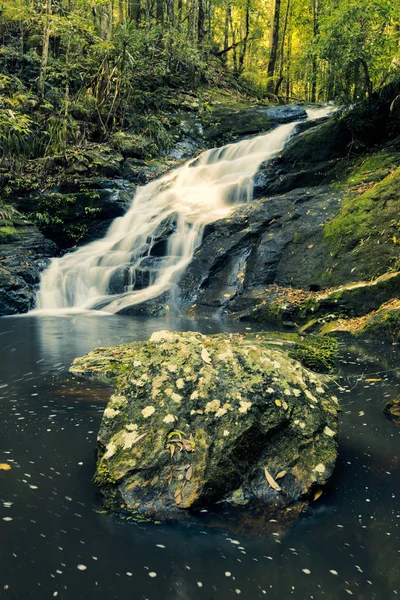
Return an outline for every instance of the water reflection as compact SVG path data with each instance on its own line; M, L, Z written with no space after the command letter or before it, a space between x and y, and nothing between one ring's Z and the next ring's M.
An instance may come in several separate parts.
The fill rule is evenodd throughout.
M227 330L227 324L208 320L196 322L171 319L72 316L64 318L17 318L0 320L0 341L3 355L0 364L0 463L8 463L12 470L0 472L0 596L6 598L57 598L86 600L94 595L101 600L129 597L148 600L263 598L270 600L320 598L339 600L352 596L360 600L385 600L400 595L399 551L400 430L381 413L386 401L399 395L399 352L394 348L372 347L345 354L342 370L340 397L343 410L340 439L340 454L335 474L323 496L286 532L272 521L268 533L256 536L206 526L206 514L194 524L140 524L104 513L91 480L94 469L96 434L109 390L92 381L77 381L66 371L73 358L99 345L109 345L148 337L153 331L163 329L214 331Z

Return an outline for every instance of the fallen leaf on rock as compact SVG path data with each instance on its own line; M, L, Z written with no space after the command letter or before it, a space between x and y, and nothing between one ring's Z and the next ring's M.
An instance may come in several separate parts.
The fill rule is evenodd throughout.
M284 477L287 473L287 471L286 470L282 470L284 471L280 471L276 476L275 479L280 479Z
M211 364L211 359L209 354L206 348L203 348L201 353L201 357L206 364Z
M0 463L0 470L2 470L7 471L11 469L11 466L9 464L5 463Z
M190 465L185 474L185 477L187 481L190 481L192 477L193 472L193 468L192 465Z
M270 486L277 491L281 491L282 489L279 485L274 479L269 472L265 466L264 468L265 476Z
M314 501L318 500L321 496L323 492L322 488L318 488L315 492L313 497L313 501Z

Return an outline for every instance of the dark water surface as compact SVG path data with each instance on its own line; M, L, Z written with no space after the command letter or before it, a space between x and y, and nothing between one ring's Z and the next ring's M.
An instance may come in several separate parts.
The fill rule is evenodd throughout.
M242 598L248 600L322 599L331 600L346 598L385 600L400 597L400 430L381 413L384 403L400 394L400 352L394 348L379 346L345 353L339 395L343 409L338 466L328 489L286 533L272 523L271 533L260 535L241 534L239 522L236 531L208 528L200 521L174 525L140 524L104 513L91 480L94 471L96 435L110 389L93 382L76 380L67 373L71 360L97 346L147 338L155 329L200 330L204 333L229 330L227 323L117 317L72 316L63 318L29 317L0 319L0 463L9 463L11 470L0 470L0 598L45 600L54 597L71 600L86 599L174 600Z

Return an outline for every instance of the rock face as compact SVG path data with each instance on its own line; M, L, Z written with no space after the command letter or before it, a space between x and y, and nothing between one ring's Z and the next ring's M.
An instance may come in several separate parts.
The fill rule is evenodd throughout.
M48 264L50 258L56 255L57 251L55 244L45 238L33 225L27 223L19 227L8 227L12 232L7 240L2 239L4 243L0 243L0 316L12 314L25 313L34 307L36 289L40 279L40 273Z
M378 310L372 312L358 318L331 320L318 329L321 333L339 337L346 336L352 336L356 338L362 338L368 341L376 341L396 344L400 344L400 300L396 298L381 305Z
M255 307L254 294L273 284L310 289L313 284L319 288L321 283L314 270L315 253L324 252L316 243L320 238L323 226L339 209L342 193L325 186L296 189L284 195L264 198L238 209L227 218L216 222L207 227L200 247L179 283L182 307L187 308L195 303L195 311L210 313L220 311L239 312L247 306ZM304 253L298 250L306 242Z
M206 337L198 333L176 333L166 331L153 334L150 340L107 349L101 348L73 362L72 373L111 378L117 389L105 410L98 439L98 457L95 481L99 485L109 507L116 509L122 506L154 518L175 517L187 511L199 509L221 502L229 504L281 508L289 505L308 493L314 484L323 484L332 473L336 459L338 416L337 398L330 394L324 377L311 372L289 357L282 343L263 336L219 335Z
M222 107L214 111L204 123L204 137L209 145L221 145L236 139L241 136L255 134L269 130L281 124L292 122L297 120L301 121L307 119L307 114L303 107L294 105L287 106L267 107L257 107L233 111Z

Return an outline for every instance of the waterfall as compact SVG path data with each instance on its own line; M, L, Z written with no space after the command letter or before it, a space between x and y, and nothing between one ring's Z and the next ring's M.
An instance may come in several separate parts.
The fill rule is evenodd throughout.
M253 178L261 163L271 158L281 151L298 123L290 123L278 127L269 133L205 152L169 173L137 190L130 208L125 215L114 220L104 238L86 245L59 258L52 259L50 266L43 272L37 299L37 310L66 312L101 309L109 313L117 313L129 307L157 297L173 288L190 262L196 249L200 245L205 225L228 216L237 206L252 200Z

